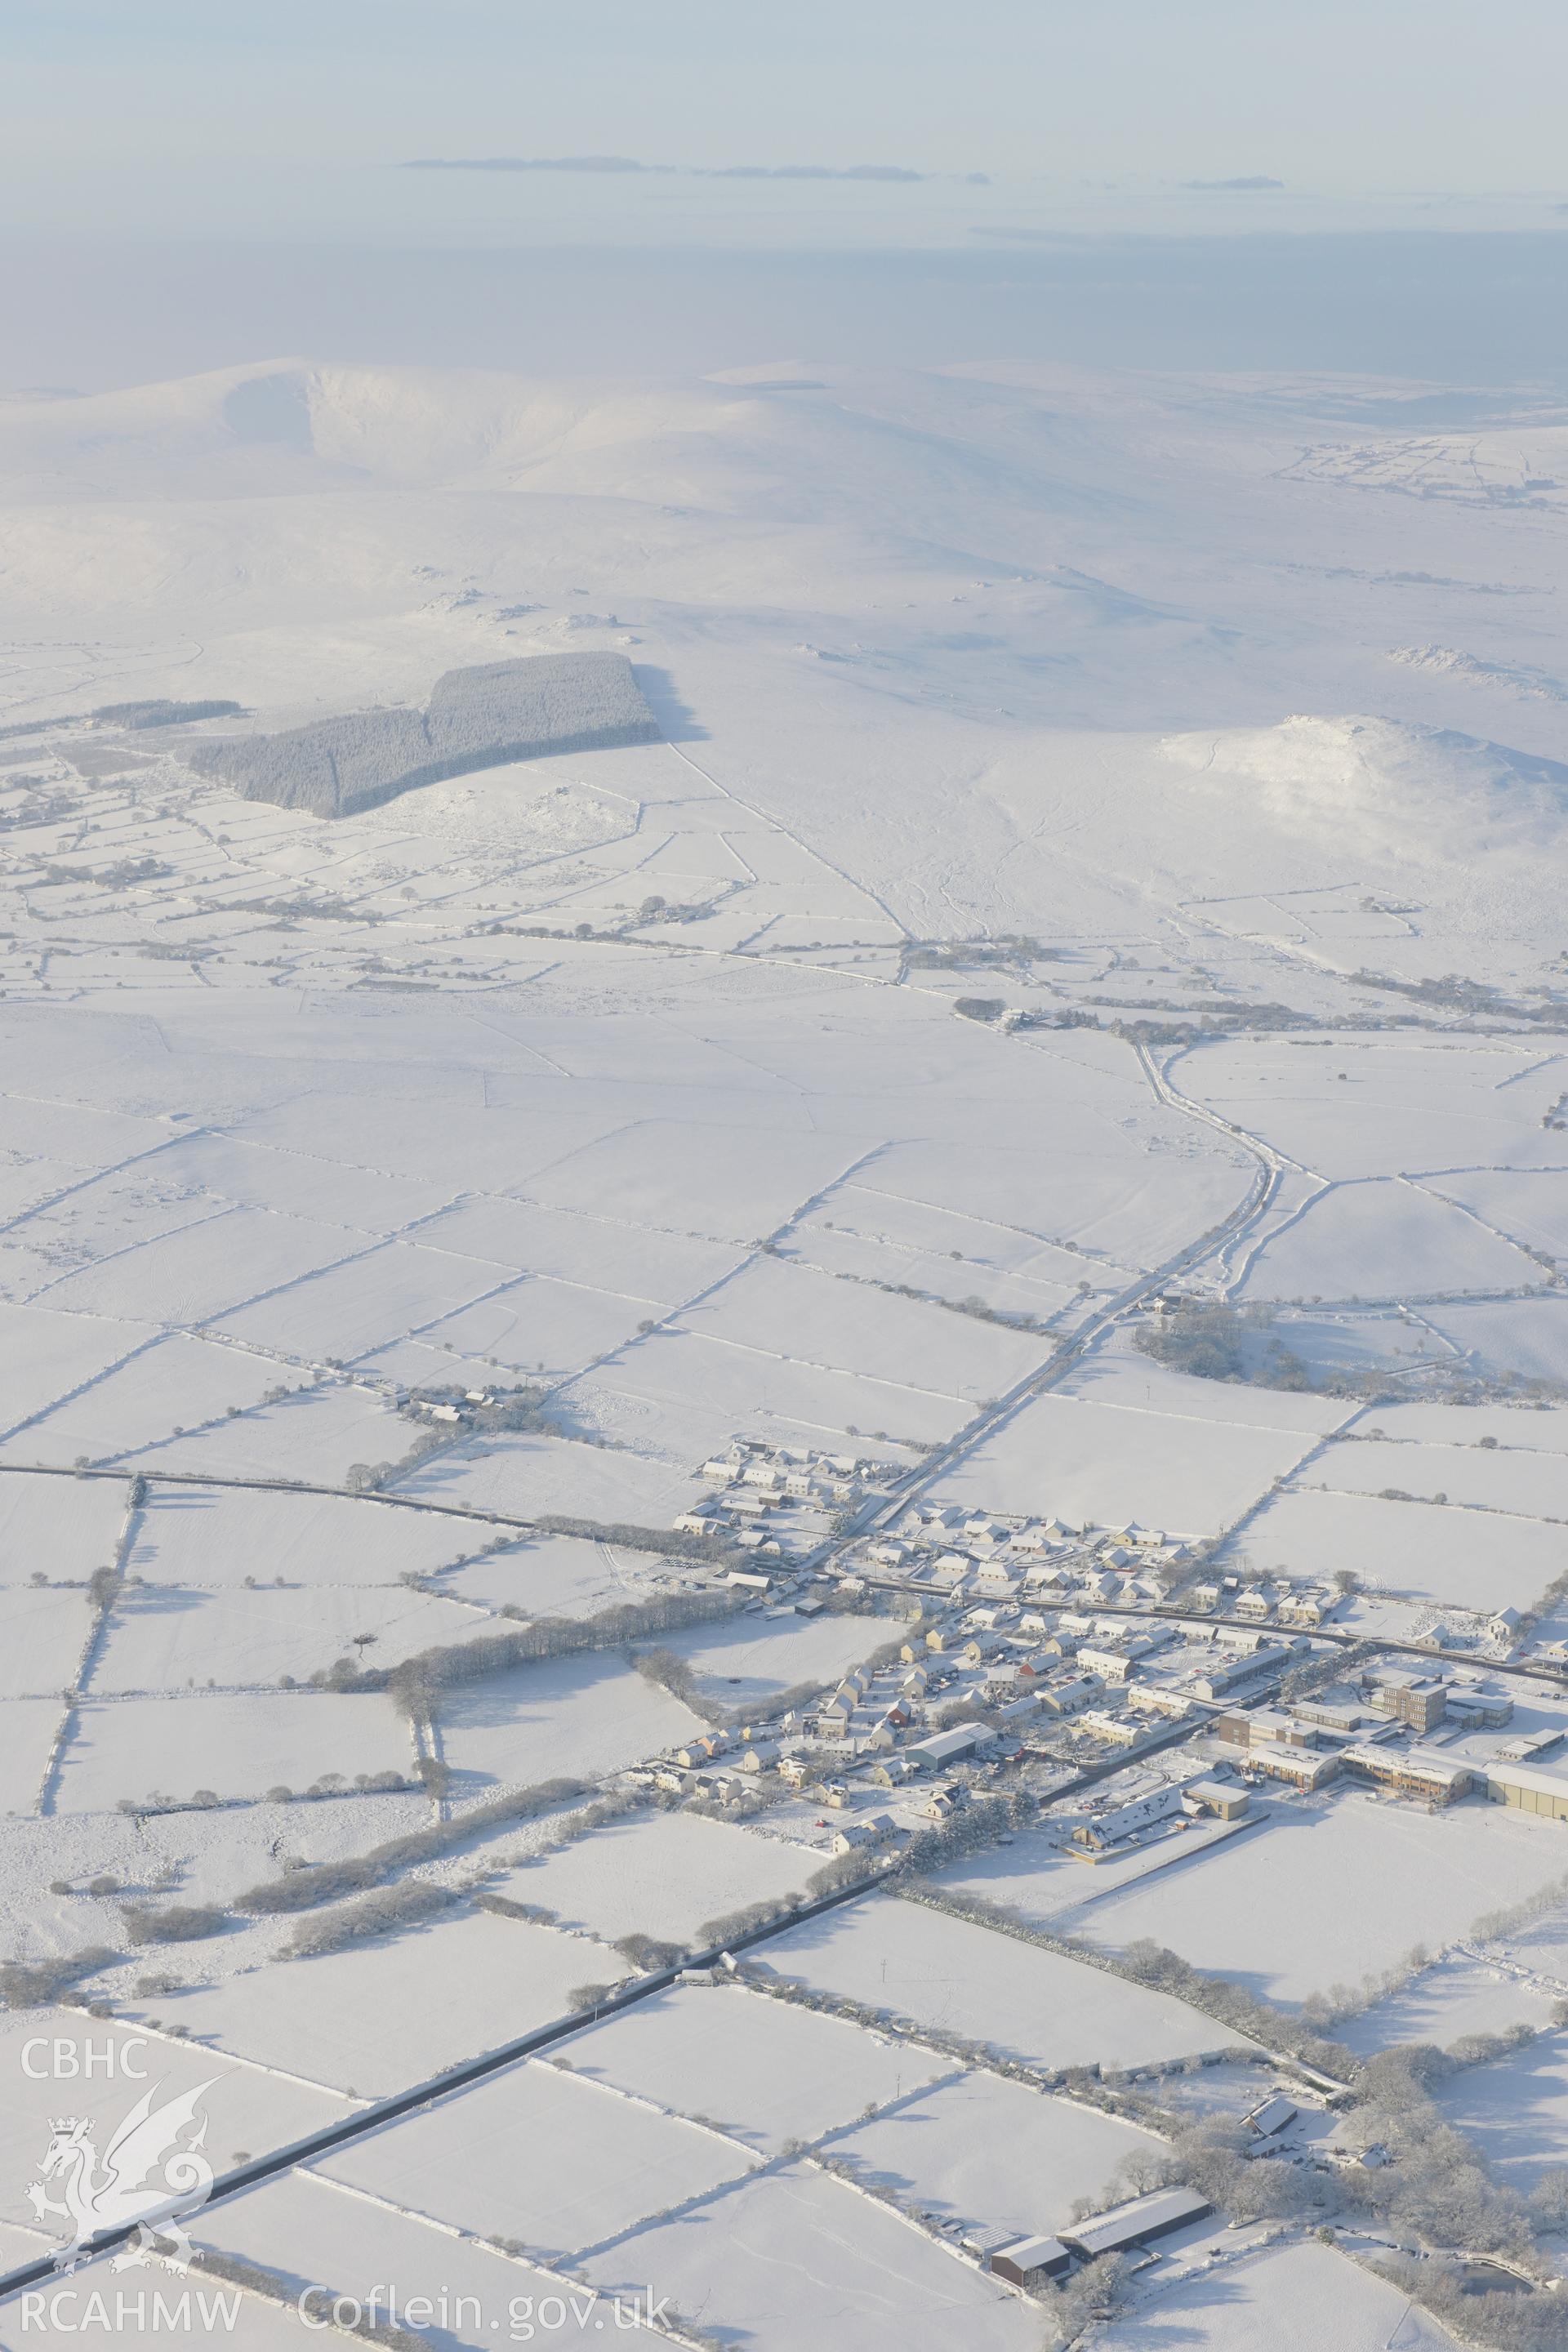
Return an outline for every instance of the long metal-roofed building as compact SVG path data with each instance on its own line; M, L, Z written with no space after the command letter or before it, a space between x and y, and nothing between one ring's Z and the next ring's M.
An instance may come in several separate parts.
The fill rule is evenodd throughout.
M1211 2202L1189 2189L1180 2188L1154 2191L1061 2232L1064 2244L1086 2261L1108 2254L1128 2252L1203 2220L1215 2210Z

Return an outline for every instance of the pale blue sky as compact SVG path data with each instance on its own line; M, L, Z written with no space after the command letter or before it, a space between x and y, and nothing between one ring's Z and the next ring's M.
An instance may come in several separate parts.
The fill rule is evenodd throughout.
M0 383L108 383L304 350L315 355L593 371L712 368L799 355L918 361L1044 356L1184 367L1322 366L1568 383L1568 166L1558 118L1568 66L1568 0L0 0ZM596 154L680 167L674 176L407 171L409 158ZM721 180L693 175L730 165L896 165L928 176L911 184ZM1250 193L1188 189L1184 183L1260 177L1286 184Z
M0 142L0 227L361 236L379 226L398 236L616 236L682 243L733 211L734 186L464 179L458 191L393 168L409 155L614 153L679 164L889 163L940 174L986 171L1008 184L989 204L1030 203L1039 185L1132 181L1158 205L1161 184L1265 174L1303 195L1568 194L1559 116L1568 59L1568 7L1554 0L0 0L5 135ZM825 194L809 185L753 205L775 239L840 216L865 240L952 232L943 193Z

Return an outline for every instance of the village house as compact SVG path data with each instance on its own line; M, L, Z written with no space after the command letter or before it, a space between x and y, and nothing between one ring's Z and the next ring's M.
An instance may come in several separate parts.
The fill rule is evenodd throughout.
M1143 1735L1142 1726L1102 1710L1089 1709L1081 1716L1082 1727L1093 1736L1113 1745L1129 1746L1135 1744Z
M894 1824L889 1815L881 1812L845 1825L835 1831L831 1843L831 1850L835 1855L858 1851L874 1849L887 1842L894 1833Z
M695 1738L676 1750L676 1761L685 1768L696 1769L710 1763L726 1751L730 1744L726 1734L721 1731L715 1731Z
M919 1808L921 1818L940 1822L948 1820L963 1803L966 1792L953 1781L936 1784L930 1789Z
M1334 1604L1323 1596L1310 1592L1290 1593L1280 1601L1278 1612L1279 1620L1283 1624L1305 1630L1316 1630L1331 1612Z
M1078 1714L1104 1694L1105 1685L1098 1675L1081 1675L1056 1684L1044 1685L1037 1694L1044 1711L1064 1717Z
M1097 1643L1080 1645L1078 1654L1079 1666L1100 1676L1105 1682L1118 1684L1130 1680L1136 1669L1137 1658L1126 1648Z

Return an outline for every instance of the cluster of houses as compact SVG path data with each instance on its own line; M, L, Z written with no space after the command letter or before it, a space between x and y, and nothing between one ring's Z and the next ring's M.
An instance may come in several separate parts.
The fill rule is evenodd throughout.
M891 1532L863 1537L827 1575L859 1594L873 1585L920 1596L922 1613L892 1666L857 1669L819 1698L754 1731L707 1734L647 1769L658 1786L689 1798L750 1808L762 1791L789 1790L825 1809L836 1853L890 1843L952 1813L1003 1759L1050 1768L1123 1753L1131 1767L1159 1756L1159 1772L1103 1786L1083 1814L1062 1824L1070 1852L1089 1862L1200 1821L1245 1823L1252 1793L1267 1783L1309 1794L1340 1780L1440 1806L1481 1790L1497 1801L1568 1818L1568 1780L1542 1760L1554 1742L1533 1734L1480 1762L1451 1747L1462 1733L1505 1729L1513 1702L1484 1672L1440 1659L1369 1667L1356 1682L1285 1703L1279 1687L1342 1600L1331 1585L1201 1573L1191 1538L1131 1524L1107 1528L930 1505L909 1511ZM701 1470L710 1490L677 1525L726 1538L729 1581L796 1592L795 1606L810 1615L826 1605L801 1563L837 1515L858 1510L888 1493L879 1466L864 1459L740 1438ZM1519 1620L1506 1610L1484 1628L1489 1643L1510 1649ZM733 1566L736 1545L758 1556Z
M1331 1583L1278 1577L1252 1581L1233 1574L1192 1578L1202 1559L1194 1538L1131 1523L1110 1527L1011 1517L933 1505L912 1511L892 1534L868 1537L857 1549L856 1564L869 1580L941 1591L950 1604L1002 1600L1036 1601L1045 1605L1156 1608L1173 1602L1184 1612L1215 1614L1296 1633L1312 1632L1332 1619L1343 1601Z
M970 1598L1016 1598L1026 1593L1059 1601L1075 1594L1106 1601L1158 1601L1192 1559L1193 1539L1131 1524L1107 1528L987 1514L934 1504L920 1506L890 1535L870 1538L860 1549L867 1572L944 1591L952 1601Z
M829 1531L833 1515L858 1508L886 1493L879 1465L856 1457L737 1437L724 1453L702 1464L700 1475L709 1489L673 1522L678 1532L718 1538L772 1560L784 1560L815 1550Z
M949 1657L972 1674L974 1696L999 1726L1020 1734L1066 1725L1114 1745L1132 1745L1163 1724L1194 1718L1234 1690L1260 1685L1289 1665L1306 1637L1295 1635L1283 1644L1248 1628L1184 1629L1153 1620L1097 1615L1085 1611L1046 1612L1004 1602L970 1609L953 1625L940 1625L923 1636L931 1653L945 1663Z
M1283 1576L1249 1581L1231 1576L1200 1580L1183 1590L1181 1606L1204 1612L1224 1612L1226 1616L1259 1626L1271 1622L1296 1632L1313 1632L1330 1620L1341 1604L1341 1596L1329 1586L1302 1584Z
M968 1796L963 1782L938 1776L954 1765L998 1754L1008 1743L994 1721L981 1718L933 1729L936 1717L979 1701L984 1692L985 1654L973 1641L948 1653L925 1647L925 1635L915 1634L894 1667L856 1669L812 1705L790 1709L769 1727L703 1733L631 1777L689 1798L742 1804L757 1796L763 1773L775 1775L778 1785L835 1812L853 1811L862 1796L885 1801L908 1795L900 1811L913 1824L946 1819ZM894 1836L893 1822L858 1816L854 1823L835 1823L835 1852Z
M714 1801L753 1800L763 1775L778 1769L784 1759L780 1741L769 1732L748 1727L732 1735L718 1728L694 1737L666 1756L628 1774L627 1778L679 1796Z
M1152 1620L1030 1608L1002 1601L940 1612L909 1628L895 1663L847 1673L834 1687L767 1725L737 1734L706 1733L647 1769L656 1786L689 1798L749 1807L763 1788L789 1790L833 1812L893 1804L903 1834L946 1819L967 1801L967 1781L1005 1761L1037 1760L1058 1772L1062 1759L1168 1744L1172 1729L1203 1733L1221 1696L1268 1686L1294 1652L1246 1627L1175 1628ZM834 1824L843 1850L862 1841L857 1829Z
M1343 1595L1329 1585L1302 1583L1281 1576L1247 1580L1231 1575L1203 1579L1182 1589L1179 1603L1181 1608L1216 1612L1257 1625L1273 1624L1294 1631L1313 1631L1330 1622L1343 1606ZM1474 1631L1461 1637L1468 1642L1479 1640L1506 1658L1512 1655L1520 1641L1521 1612L1506 1607L1478 1621ZM1444 1636L1439 1629L1430 1638L1438 1643Z

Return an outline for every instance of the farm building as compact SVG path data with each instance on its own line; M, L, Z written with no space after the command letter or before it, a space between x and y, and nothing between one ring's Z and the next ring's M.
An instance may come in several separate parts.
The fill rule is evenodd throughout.
M1014 2242L993 2252L988 2267L1000 2277L1019 2287L1030 2288L1047 2279L1058 2277L1069 2267L1072 2258L1067 2247L1055 2237L1032 2236Z
M1064 2244L1086 2261L1133 2250L1205 2218L1215 2210L1211 2203L1194 2191L1184 2188L1154 2191L1074 2227L1064 2234Z

